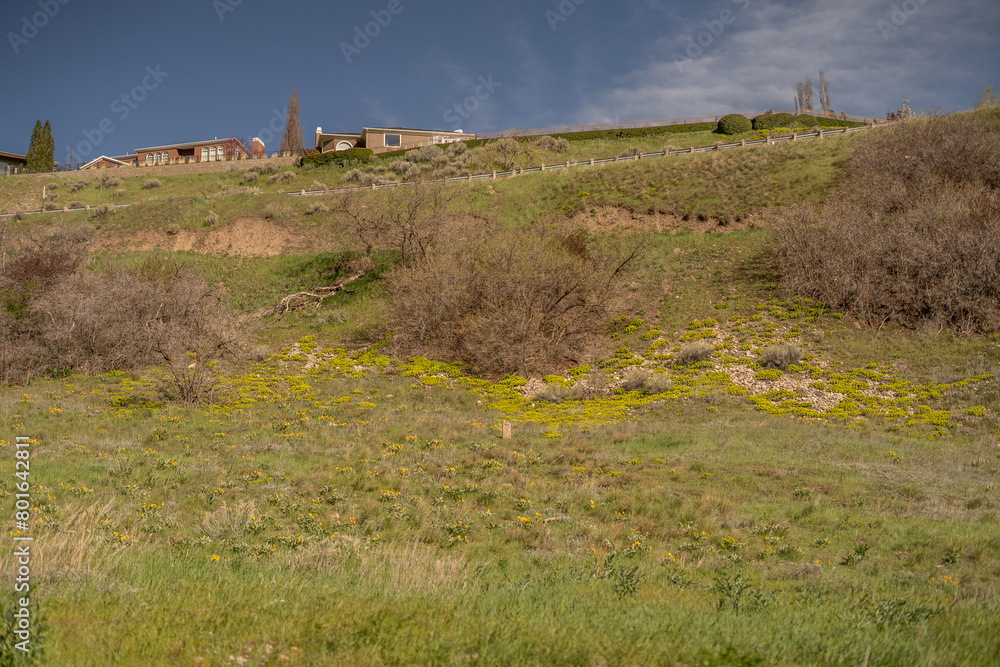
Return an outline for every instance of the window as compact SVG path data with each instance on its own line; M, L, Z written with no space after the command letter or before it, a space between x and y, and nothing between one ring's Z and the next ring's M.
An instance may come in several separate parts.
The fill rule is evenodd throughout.
M209 161L216 161L217 157L217 150L215 146L211 146L209 149Z
M162 163L165 164L169 164L170 162L169 153L163 151L162 156Z
M337 144L336 149L337 151L346 150L353 148L352 144L346 141L342 141Z
M218 160L222 161L226 159L225 147L224 145L220 145L219 147L218 145Z
M147 153L146 158L146 162L147 166L150 166L154 164L154 157L152 153Z
M384 137L384 145L387 147L397 147L401 146L401 135L397 134L385 134Z
M161 162L161 154L159 153L155 153L154 156L154 164L159 165Z
M201 152L201 162L205 162L209 160L209 151L208 147L202 147Z

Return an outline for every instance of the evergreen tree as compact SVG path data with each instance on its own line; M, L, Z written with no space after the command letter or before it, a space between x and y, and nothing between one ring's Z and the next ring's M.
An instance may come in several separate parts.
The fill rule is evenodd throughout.
M25 170L30 173L43 171L44 162L43 149L43 128L40 120L38 120L33 131L28 151L26 155L26 165Z
M52 171L54 163L54 141L52 135L50 123L46 119L43 129L43 147L44 171Z

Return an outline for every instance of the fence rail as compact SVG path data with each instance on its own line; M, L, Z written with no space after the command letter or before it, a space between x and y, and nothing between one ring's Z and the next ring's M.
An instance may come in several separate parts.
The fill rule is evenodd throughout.
M500 138L504 136L534 136L594 131L600 131L626 129L638 129L710 122L718 122L725 114L719 115L629 122L574 126L564 126L495 132L477 133L476 138L481 139ZM887 122L883 119L879 119L853 115L811 110L799 111L774 111L770 113L788 113L794 115L804 114L836 120L844 120L869 124ZM751 118L766 112L756 112L742 115Z

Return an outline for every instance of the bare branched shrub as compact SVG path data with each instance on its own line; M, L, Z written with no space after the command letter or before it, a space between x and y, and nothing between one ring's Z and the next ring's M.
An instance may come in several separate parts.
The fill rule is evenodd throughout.
M822 208L802 208L788 212L778 230L779 244L776 262L785 290L816 299L832 308L847 311L875 327L893 321L912 328L923 325L950 326L964 332L1000 330L1000 136L994 124L975 114L899 123L877 132L856 151L849 164L849 177Z
M142 186L143 189L149 190L158 188L162 186L162 182L158 179L149 179L144 182Z
M295 179L296 173L292 171L285 171L281 176L282 181L290 181Z
M75 193L86 188L90 186L90 181L85 180L75 181L70 180L66 180L65 185L67 189L70 193Z
M953 185L983 185L992 189L1000 188L1000 135L995 121L982 114L958 114L889 125L867 136L851 157L847 165L848 185L842 192L853 203L877 215L904 213L938 197L939 192Z
M115 191L114 196L118 198L124 197L127 193L127 190L124 188L120 188Z
M308 207L306 211L307 215L312 215L324 213L329 213L329 208L325 205L319 202L315 202Z
M690 365L708 360L711 356L715 346L703 341L699 341L684 346L672 356L674 365Z
M802 351L799 346L791 344L783 344L766 348L763 352L760 359L760 365L762 369L779 369L783 371L787 371L790 365L796 364L801 360Z
M424 261L412 263L392 272L387 283L396 343L403 352L466 361L480 371L496 374L548 369L586 357L600 343L619 304L617 284L640 251L637 247L622 253L614 252L585 259L568 252L561 238L549 232L527 231L486 235L464 243L452 243Z
M218 221L219 217L214 211L209 211L204 220L204 224L207 226L211 226L215 225Z
M364 248L367 256L375 250L394 250L399 252L403 263L419 258L426 259L439 234L449 224L446 212L456 195L441 184L419 184L411 187L390 189L377 193L362 193L348 192L339 194L336 200L336 208Z
M84 201L74 200L68 203L67 206L71 209L84 209L88 206Z
M50 370L69 369L78 372L102 372L166 361L172 374L178 365L187 370L192 362L188 353L207 363L226 355L236 337L228 315L206 284L181 264L154 257L134 267L113 267L97 273L83 267L86 256L79 232L61 232L46 239L44 245L24 247L5 267L0 283L3 307L0 314L0 382L13 383ZM209 371L205 365L198 372Z
M644 153L641 148L637 146L630 146L621 153L620 152L619 157L631 157L640 156Z
M244 173L242 179L242 184L249 185L256 182L259 178L258 172L254 171L249 171Z

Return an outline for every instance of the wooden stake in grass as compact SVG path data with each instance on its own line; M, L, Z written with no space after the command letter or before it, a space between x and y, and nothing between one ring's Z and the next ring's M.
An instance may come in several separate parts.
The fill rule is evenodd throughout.
M501 426L501 436L503 440L511 439L512 435L512 429L511 422L507 420L503 420Z

